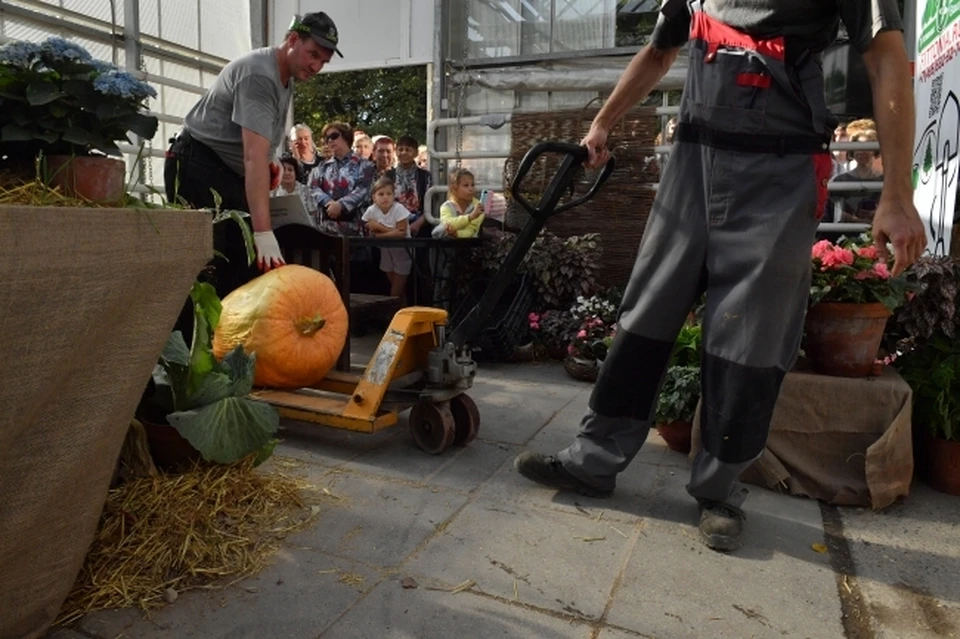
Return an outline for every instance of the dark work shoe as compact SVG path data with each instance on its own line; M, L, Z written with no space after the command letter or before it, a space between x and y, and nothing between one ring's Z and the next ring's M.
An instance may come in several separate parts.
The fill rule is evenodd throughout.
M602 498L609 497L614 491L597 488L583 482L568 472L556 457L529 452L523 452L516 457L514 464L518 472L525 477L540 484L560 490L573 491L585 496Z
M700 521L699 525L700 537L704 544L714 550L726 552L736 550L742 545L743 526L746 516L743 510L728 504L704 500L700 502Z

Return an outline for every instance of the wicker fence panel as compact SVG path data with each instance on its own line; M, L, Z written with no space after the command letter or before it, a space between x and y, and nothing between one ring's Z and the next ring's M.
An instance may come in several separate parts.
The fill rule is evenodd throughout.
M658 180L657 166L652 160L652 148L658 129L657 117L653 108L637 108L629 112L611 132L609 146L616 157L617 167L606 184L591 201L551 218L547 224L548 230L562 237L598 232L601 236L602 258L601 281L614 285L624 286L629 278L655 195L648 185ZM539 141L579 142L587 132L598 108L513 115L511 154L504 166L504 189L508 192L515 172L524 154ZM551 154L540 157L524 181L524 191L530 201L535 203L557 169L562 157ZM510 199L506 221L508 226L518 228L526 221L526 213ZM590 172L577 181L576 198L589 188L596 173ZM570 200L568 195L561 202Z

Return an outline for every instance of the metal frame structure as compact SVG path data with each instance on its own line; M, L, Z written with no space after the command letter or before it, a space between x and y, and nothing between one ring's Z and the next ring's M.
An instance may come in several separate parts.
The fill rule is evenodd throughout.
M475 59L453 59L448 56L450 41L450 12L467 10L462 6L456 7L448 0L435 0L435 22L434 57L429 78L429 122L427 132L427 145L429 150L434 186L427 194L432 196L445 190L446 163L451 160L496 159L509 157L509 150L480 150L472 151L452 150L447 130L452 127L482 126L497 128L509 123L512 113L490 113L457 118L449 97L465 83L471 83L471 72L511 69L537 68L554 63L588 59L609 60L612 68L632 57L642 47L636 46L578 51L567 51ZM831 182L828 187L830 193L875 192L882 190L882 185L875 182ZM668 105L668 92L678 90L676 78L670 78L656 88L663 93L663 105L656 110L664 119L678 112L678 107ZM831 151L880 150L877 142L843 142L831 144ZM823 222L820 227L822 231L841 232L858 232L866 229L868 225L831 222ZM912 10L904 14L907 42L911 44L915 18ZM430 196L425 203L425 216L432 222L434 205ZM650 153L669 153L670 146L650 146ZM551 35L556 7L556 0L551 3ZM477 188L502 188L502 185L483 184ZM565 89L542 89L547 93ZM655 191L658 185L650 182L649 187ZM912 44L909 48L912 57Z

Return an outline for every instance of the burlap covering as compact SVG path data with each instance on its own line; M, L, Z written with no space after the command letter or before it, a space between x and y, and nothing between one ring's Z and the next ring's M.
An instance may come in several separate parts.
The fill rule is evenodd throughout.
M912 391L903 379L888 366L880 377L859 379L823 376L804 372L792 372L787 375L775 409L767 446L760 459L740 477L744 482L844 506L868 506L878 510L887 507L900 497L908 495L914 468L911 426ZM700 409L698 405L693 430L691 460L701 448L699 427Z
M197 274L213 255L210 215L195 211L151 211L14 207L0 205L0 407L0 567L0 639L34 638L43 634L55 618L78 573L94 534L121 446L142 391Z
M608 285L624 286L629 278L652 205L654 192L649 186L659 180L656 164L652 162L654 140L658 130L658 119L653 108L632 109L611 131L608 144L616 158L616 168L603 188L587 203L552 217L547 224L548 230L562 237L594 233L600 233L602 251L600 281ZM511 155L505 162L503 187L508 188L523 157L535 144L542 141L579 142L587 132L599 108L592 107L578 110L514 114L511 121ZM555 173L562 158L554 154L541 156L524 181L529 201L535 204ZM526 222L526 214L511 200L508 206L508 226L519 228ZM577 187L577 198L588 189L594 175L586 175Z

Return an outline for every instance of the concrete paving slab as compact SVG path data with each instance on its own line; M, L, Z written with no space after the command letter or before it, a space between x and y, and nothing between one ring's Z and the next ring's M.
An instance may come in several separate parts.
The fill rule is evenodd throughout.
M422 587L405 589L395 580L382 583L323 635L324 639L410 639L449 639L453 637L498 637L522 639L587 639L592 631L588 626L569 619L549 615L467 592L455 593L428 590Z
M316 636L364 593L374 587L384 577L377 571L360 563L294 548L287 548L275 555L270 566L257 576L223 590L185 592L174 604L151 613L149 619L133 610L96 613L85 618L79 629L98 638L113 639L121 635L141 639L261 639L265 637L280 639L299 639Z
M469 394L477 404L481 416L480 436L486 440L517 444L526 442L584 389L578 386L558 384L544 385L507 379L478 377Z
M438 531L441 527L468 499L462 494L434 487L422 487L344 473L315 474L314 467L306 466L307 479L315 485L327 487L337 498L325 508L317 524L309 529L291 535L290 541L293 545L322 551L383 567L396 566Z
M310 423L287 419L282 419L279 437L282 441L277 447L276 454L292 457L329 468L338 467L369 451L401 441L405 438L409 439L406 429L405 423L373 434L360 433L326 427Z
M960 499L939 493L920 483L915 483L907 499L879 513L864 509L840 508L845 536L848 540L856 568L857 580L873 622L873 631L879 639L906 639L934 637L960 637Z
M663 455L664 449L654 443L645 447L630 466L619 476L617 489L610 498L600 499L559 492L539 485L524 478L515 470L512 457L477 492L479 499L494 501L505 501L568 512L598 516L602 511L605 517L617 521L633 522L645 512L649 494L655 489L658 475L658 467L650 463ZM520 449L551 454L571 443L577 431L579 422L589 398L588 388L561 411L525 446Z
M636 533L634 528L620 524L621 534L613 531L608 522L585 516L525 508L521 506L478 501L468 505L447 528L411 561L409 570L452 584L473 580L477 590L495 596L586 619L598 619L606 606L607 598Z
M806 544L806 539L787 539L792 522L779 522L772 516L755 522L754 531L745 542L754 549L727 555L711 551L698 540L696 527L653 520L643 527L640 539L634 549L606 621L613 625L662 638L717 637L745 638L794 636L826 639L843 637L834 576L826 562L818 556L806 561L795 557L797 544ZM779 527L772 536L770 527Z
M592 384L573 379L564 369L561 361L544 361L515 363L501 362L480 362L478 368L478 378L496 378L535 383L539 385L563 385L581 388L589 388Z

